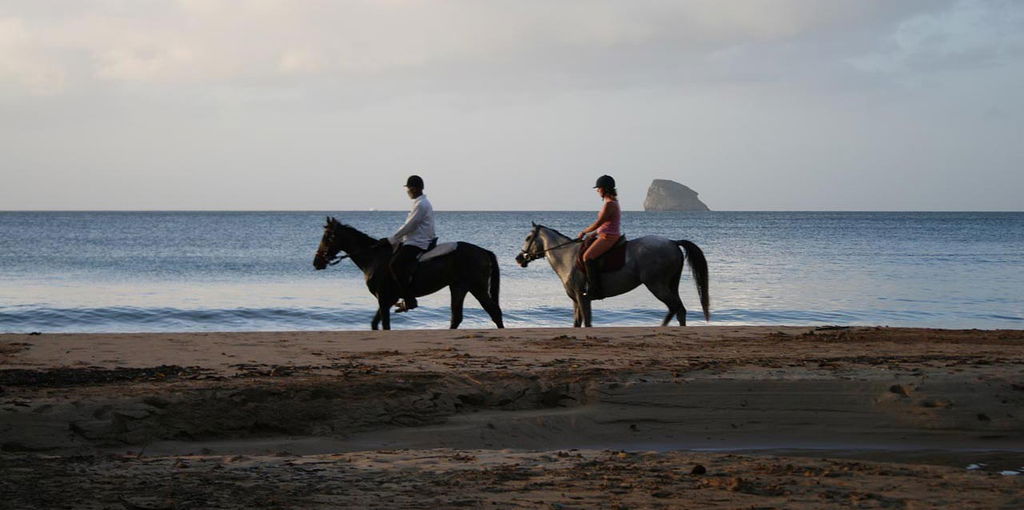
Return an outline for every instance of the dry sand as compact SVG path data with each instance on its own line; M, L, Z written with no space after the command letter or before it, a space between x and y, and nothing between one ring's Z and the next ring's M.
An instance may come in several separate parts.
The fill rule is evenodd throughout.
M1024 469L1024 331L960 331L884 328L700 327L436 331L53 335L0 335L0 508L302 508L375 507L709 508L1024 508Z

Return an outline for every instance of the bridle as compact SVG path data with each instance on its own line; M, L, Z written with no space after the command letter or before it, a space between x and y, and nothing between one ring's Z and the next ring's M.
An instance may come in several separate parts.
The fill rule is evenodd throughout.
M579 239L573 239L564 243L545 249L543 249L537 252L533 252L533 246L539 236L539 230L542 225L535 225L530 241L525 250L521 250L520 254L527 263L544 257L546 253L582 241Z
M334 243L335 232L333 224L327 225L328 235L321 247L316 251L316 257L324 260L326 264L331 266L336 265L343 261L345 258L349 258L351 255L338 255L336 251L334 256L328 257L327 252Z
M367 251L376 247L376 245L373 245L368 248L360 250L349 251L344 255L338 255L337 251L333 257L328 257L326 252L327 250L318 248L315 256L324 259L327 265L332 266L339 264L346 258L350 258L354 255ZM334 245L335 230L334 223L327 226L329 230L329 234L325 244L329 247ZM342 251L339 247L339 252Z

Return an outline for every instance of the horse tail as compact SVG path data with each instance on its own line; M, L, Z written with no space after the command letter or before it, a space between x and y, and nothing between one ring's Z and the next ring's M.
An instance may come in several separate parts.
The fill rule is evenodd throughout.
M707 261L702 250L695 244L687 240L677 240L676 244L682 247L685 253L685 258L688 260L698 293L704 316L706 321L710 321L709 302L709 282Z
M497 258L494 252L487 250L491 267L489 279L489 295L496 305L499 303L500 281L500 276Z

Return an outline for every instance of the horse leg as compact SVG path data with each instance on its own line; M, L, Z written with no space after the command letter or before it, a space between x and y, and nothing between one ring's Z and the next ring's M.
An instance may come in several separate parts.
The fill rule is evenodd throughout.
M383 299L378 301L379 308L378 309L378 313L380 316L383 330L390 330L390 310L391 302Z
M662 284L644 284L654 296L668 307L668 311L662 322L661 326L667 326L674 315L680 321L680 326L685 326L685 309L681 300L678 294L678 289Z
M574 321L573 327L577 328L581 326L583 319L581 308L577 299L573 299L573 303Z
M676 316L680 326L686 326L686 314L687 312L684 306L680 300L679 306L679 310L676 314Z
M371 329L374 330L378 330L380 322L381 322L381 313L379 309L378 309L373 318L371 322Z
M467 291L466 289L456 285L450 286L451 298L451 318L450 329L457 329L463 319L463 309L464 301Z
M478 288L470 291L487 313L499 329L504 328L502 314L499 304L490 298L487 288Z
M585 297L580 297L580 306L584 327L592 327L592 313L591 300Z

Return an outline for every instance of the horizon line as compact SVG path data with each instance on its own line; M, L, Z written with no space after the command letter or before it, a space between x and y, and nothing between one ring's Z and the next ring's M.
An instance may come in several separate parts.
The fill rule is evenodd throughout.
M318 213L340 212L349 213L386 212L408 212L407 209L248 209L7 209L0 211L0 213L154 213L181 212L212 213L217 212L260 213L271 212ZM623 209L623 212L662 213L684 212L701 214L706 213L757 212L811 212L834 213L839 212L862 213L909 213L913 212L930 213L1023 213L1024 209L1020 210L947 209L729 209L702 211L650 211L639 209ZM436 209L435 212L474 212L497 213L549 212L595 212L591 209Z

